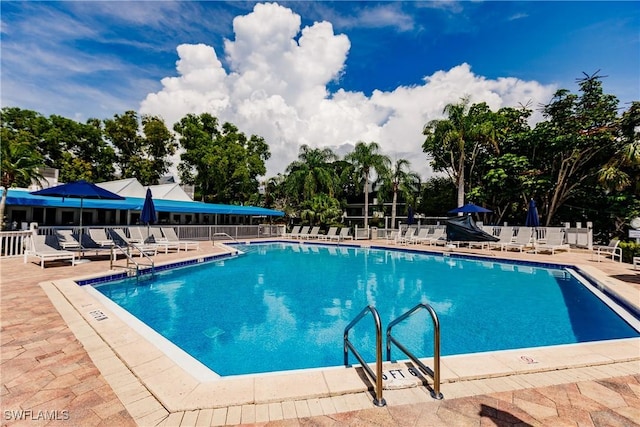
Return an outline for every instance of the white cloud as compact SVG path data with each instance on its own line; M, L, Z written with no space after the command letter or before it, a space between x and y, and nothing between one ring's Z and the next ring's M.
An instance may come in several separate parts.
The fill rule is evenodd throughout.
M235 40L226 40L224 47L229 70L225 70L214 49L204 44L178 46L177 77L162 78L162 90L148 95L141 105L140 113L161 115L170 126L186 114L208 112L239 127L244 133L262 135L270 146L272 157L267 163L268 177L283 171L296 158L300 145L307 144L313 147L330 147L343 154L358 141L377 141L391 158L408 158L412 163L412 168L425 177L430 174L427 160L421 148L423 141L422 128L429 120L441 118L444 106L468 95L472 102L486 101L493 109L529 103L535 105L548 102L556 87L508 77L489 79L474 74L467 63L425 76L422 85L402 86L387 92L375 90L369 97L362 93L339 90L330 96L326 86L340 77L351 45L346 35L335 34L331 23L325 21L301 28L301 18L289 9L275 4L257 4L251 13L234 18Z

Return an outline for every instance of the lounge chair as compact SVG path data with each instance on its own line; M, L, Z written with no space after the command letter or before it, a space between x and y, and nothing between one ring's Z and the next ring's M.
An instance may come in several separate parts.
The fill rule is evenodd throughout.
M298 234L300 232L301 226L293 226L290 233L286 233L282 236L288 238L292 238L293 236Z
M45 261L60 260L70 260L73 267L75 264L75 253L70 251L60 249L57 238L52 235L35 235L27 239L28 248L24 251L24 263L27 263L28 256L38 257L40 260L40 265L43 269Z
M304 238L304 236L308 234L310 229L310 226L303 226L299 232L297 233L291 233L291 238Z
M330 227L328 231L325 235L319 235L318 238L320 240L331 240L332 238L337 236L338 231L338 227Z
M546 241L542 243L534 243L534 254L542 251L550 251L552 255L557 250L565 250L570 251L570 245L564 242L564 231L557 229L552 229L555 231L547 231L546 237Z
M105 248L109 248L114 245L114 241L108 237L106 232L103 228L97 229L92 228L88 230L88 235L93 242L99 246Z
M415 234L417 229L413 227L409 227L405 230L404 234L399 234L396 240L397 243L403 244L407 244L411 242L411 240Z
M503 246L509 243L512 243L513 239L513 227L509 226L500 227L499 235L496 236L499 240L495 242L489 242L489 249L495 248L499 248L504 251Z
M200 242L196 241L188 240L181 240L177 235L173 227L162 227L161 229L163 234L167 241L177 244L179 248L178 251L182 248L186 251L191 248L198 250L200 249Z
M54 232L59 244L60 248L65 250L70 249L80 250L81 246L80 242L74 235L72 230L68 229L56 229Z
M619 262L622 262L622 248L618 247L620 242L619 239L613 239L606 245L597 245L592 248L596 253L598 261L600 261L600 255L606 256L610 256L614 262L617 256Z
M146 228L140 227L129 227L129 231L130 239L132 242L141 243L146 243L149 236L147 232L146 233Z
M446 244L446 229L442 228L436 228L433 233L432 233L422 240L420 243L424 244L435 245L442 243L442 244Z
M305 239L318 238L319 236L320 227L318 226L314 226L308 234L303 236Z
M513 242L507 243L501 245L501 250L517 249L521 252L525 249L533 246L532 241L532 227L520 227L517 236Z
M349 235L350 231L350 227L343 227L342 229L341 227L340 233L337 235L336 240L340 241L342 240L349 239L353 240L353 236L351 236ZM333 240L333 239L334 238L330 239Z
M428 228L423 228L419 230L417 234L411 237L410 243L417 244L421 243L426 240L429 236L431 230Z
M139 240L128 237L125 233L123 229L111 229L111 235L116 245L123 247L127 247L135 249L139 253L141 258L144 254L151 255L157 255L158 245L149 245L139 242Z

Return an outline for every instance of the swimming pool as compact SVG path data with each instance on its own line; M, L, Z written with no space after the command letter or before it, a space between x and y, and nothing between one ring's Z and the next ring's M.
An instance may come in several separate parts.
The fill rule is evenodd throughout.
M342 365L342 334L345 326L367 305L376 305L384 326L421 301L432 305L440 317L442 333L442 354L447 355L633 337L640 335L565 269L543 268L509 262L465 259L418 253L362 248L274 243L243 246L244 256L160 273L154 280L141 282L129 279L97 286L98 290L221 376ZM416 315L394 329L394 335L420 357L432 356L432 329L425 313ZM374 361L375 334L369 322L360 322L349 336L368 361Z

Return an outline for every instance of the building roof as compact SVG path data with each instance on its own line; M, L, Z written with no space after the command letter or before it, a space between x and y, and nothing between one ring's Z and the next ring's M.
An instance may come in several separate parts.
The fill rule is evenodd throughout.
M216 204L179 200L157 198L152 188L165 186L151 186L156 211L160 212L245 215L258 216L285 216L282 211L274 210L260 207ZM141 211L144 203L144 194L140 197L127 197L126 194L135 189L137 182L119 182L128 180L119 180L107 184L120 183L122 194L112 190L113 187L103 186L104 183L97 184L101 187L117 193L123 196L124 200L82 199L82 206L86 209L115 209L137 211ZM69 208L80 208L81 198L67 198L40 196L34 195L25 189L8 189L6 205ZM146 188L142 188L146 193Z

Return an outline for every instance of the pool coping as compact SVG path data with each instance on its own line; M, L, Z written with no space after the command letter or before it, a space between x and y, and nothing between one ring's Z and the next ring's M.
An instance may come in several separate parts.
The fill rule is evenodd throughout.
M101 274L81 278L57 280L40 284L105 378L138 422L159 421L175 412L269 404L277 402L317 399L355 394L368 397L373 386L358 367L342 367L229 377L223 377L215 381L201 381L184 370L143 336L131 328L105 305L76 283L89 283ZM640 338L627 339L451 356L444 356L441 360L442 391L447 399L455 383L485 379L512 378L516 375L546 373L630 362L640 360ZM423 378L411 376L408 362L385 362L384 370L387 375L386 389L403 388L421 386ZM573 265L584 271L631 304L640 307L633 299L638 292L589 265ZM195 256L179 262L167 262L157 268L203 262L203 256ZM214 255L213 259L233 255L235 248L220 245L226 252ZM375 245L380 249L403 249L396 247ZM432 366L432 358L424 358L426 366ZM341 246L373 247L349 243ZM274 240L291 244L291 240Z

